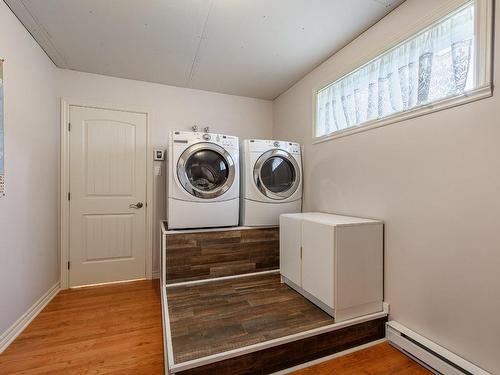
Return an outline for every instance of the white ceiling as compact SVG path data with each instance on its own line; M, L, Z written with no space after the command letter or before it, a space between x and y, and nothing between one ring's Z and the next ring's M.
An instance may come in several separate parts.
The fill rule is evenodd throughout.
M384 16L404 0L70 0L4 0L58 67L81 71L265 99L274 99L316 66Z

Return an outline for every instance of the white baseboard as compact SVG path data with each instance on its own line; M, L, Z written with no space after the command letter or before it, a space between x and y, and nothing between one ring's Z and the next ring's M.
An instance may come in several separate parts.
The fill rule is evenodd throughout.
M154 279L159 279L160 277L160 271L153 271L151 275L151 278Z
M180 282L165 285L166 289L169 289L179 287L199 285L208 283L224 281L243 278L247 277L260 276L270 274L276 274L281 271L278 269L272 269L274 270L260 271L251 273L232 275L228 276L216 277L205 279L196 280Z
M44 308L57 294L61 290L59 281L55 284L42 296L10 327L6 331L0 335L0 354L15 340L32 321Z

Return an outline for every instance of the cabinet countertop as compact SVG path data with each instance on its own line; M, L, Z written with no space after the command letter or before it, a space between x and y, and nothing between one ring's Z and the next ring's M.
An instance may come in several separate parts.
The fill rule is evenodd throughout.
M348 216L318 212L308 212L304 213L285 214L281 216L285 217L313 221L318 223L330 225L335 226L354 225L365 224L383 224L383 221L379 220L364 218Z

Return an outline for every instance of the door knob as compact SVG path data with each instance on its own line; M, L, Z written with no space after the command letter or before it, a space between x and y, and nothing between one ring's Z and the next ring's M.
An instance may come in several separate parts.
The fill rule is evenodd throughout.
M141 202L139 202L135 204L131 204L130 203L129 208L139 209L143 207L143 203Z

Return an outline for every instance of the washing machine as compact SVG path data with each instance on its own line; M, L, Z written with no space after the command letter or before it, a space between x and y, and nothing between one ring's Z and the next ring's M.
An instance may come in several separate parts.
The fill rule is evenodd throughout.
M209 133L176 131L170 133L168 146L167 169L167 225L169 229L222 227L238 225L239 213L240 176L239 165L239 139L233 136Z
M298 143L284 141L251 139L242 141L241 150L241 187L240 226L272 226L279 225L279 214L301 212L302 198L302 170L301 149Z

